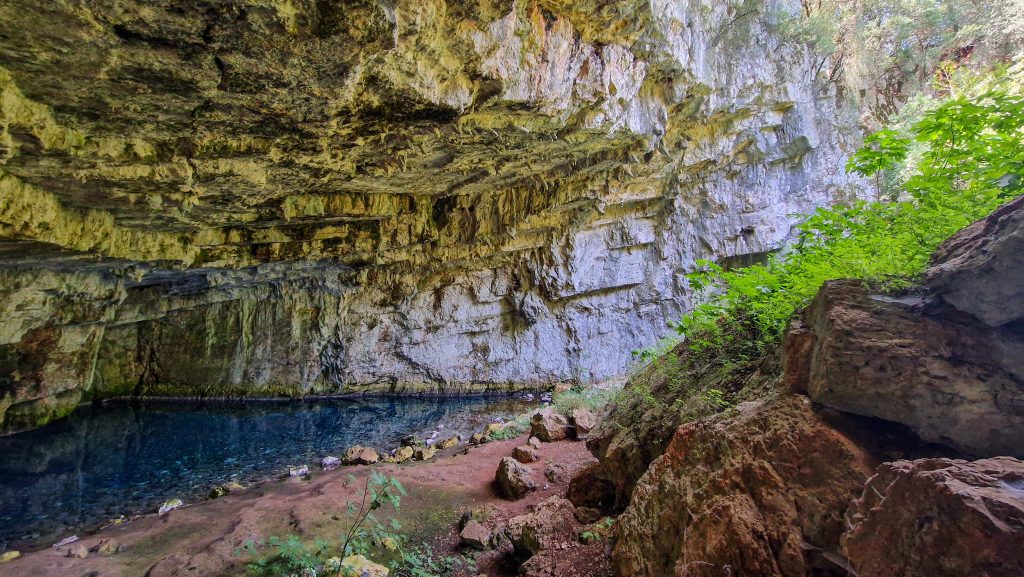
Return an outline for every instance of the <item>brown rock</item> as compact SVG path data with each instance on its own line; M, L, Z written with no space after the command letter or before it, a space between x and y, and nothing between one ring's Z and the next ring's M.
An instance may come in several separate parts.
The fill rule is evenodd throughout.
M813 401L841 411L903 423L927 441L943 443L971 454L986 456L1003 455L1024 456L1024 376L1024 337L1007 329L997 329L924 314L907 302L887 297L874 297L857 281L834 281L826 283L799 321L795 321L786 338L784 361L787 385L794 391L806 392Z
M612 562L619 574L640 577L662 577L668 575L723 575L727 566L733 574L748 577L807 577L813 567L827 567L844 528L842 514L851 500L859 495L873 467L868 458L852 441L820 421L806 398L790 396L768 402L745 402L729 413L681 426L662 456L655 460L635 488L631 504L617 520Z
M566 498L577 507L589 507L606 510L614 506L615 494L615 487L612 482L599 476L601 469L598 463L591 463L576 474L570 482Z
M419 461L423 461L431 459L437 451L434 447L419 447L414 449L413 456L413 460Z
M342 458L342 462L347 465L364 465L377 463L379 460L379 456L376 451L372 448L356 445L346 450Z
M470 440L470 444L475 445L483 444L489 441L488 437L483 434L478 432L471 435Z
M541 445L541 442L537 437L531 436L528 441L528 445L536 449L540 449Z
M436 448L440 450L451 448L459 445L459 439L456 437L451 437L436 443Z
M574 535L576 524L573 505L564 498L553 496L539 503L532 513L516 517L509 521L506 531L516 553L523 557L534 555L563 541L567 535Z
M529 470L511 457L505 457L500 462L496 474L496 482L501 494L510 500L518 500L529 492L537 489L537 484L533 479Z
M103 539L88 550L91 552L98 553L104 555L112 555L124 550L124 546L114 539Z
M1024 319L1024 196L1004 205L987 217L968 226L944 242L932 256L932 266L925 272L926 284L945 301L960 310L968 313L990 326L1000 326L1016 320Z
M513 458L523 464L535 462L539 459L539 455L536 449L528 445L514 447L513 454Z
M415 451L412 447L408 446L402 446L396 450L394 457L395 463L402 463L407 461L413 458Z
M970 462L946 459L925 459L882 464L848 512L850 527L842 539L845 552L859 577L891 577L914 576L941 577L1007 577L1024 575L1024 462L1005 457Z
M64 553L66 557L81 559L87 558L89 554L89 550L81 543L77 543L70 546L66 549Z
M486 527L476 520L470 520L460 532L460 539L461 543L467 546L482 550L488 550L491 538L491 533Z
M531 435L544 442L551 442L566 439L572 431L571 425L564 415L560 414L556 409L551 407L535 412L531 419Z
M576 439L586 439L588 435L597 425L597 417L591 410L584 408L576 408L571 412L570 421L574 428Z

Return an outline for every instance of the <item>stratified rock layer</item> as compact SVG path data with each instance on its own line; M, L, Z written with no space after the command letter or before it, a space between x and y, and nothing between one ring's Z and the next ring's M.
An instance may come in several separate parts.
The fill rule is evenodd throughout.
M774 35L771 14L799 3L733 5L702 0L683 2L401 1L390 3L298 0L10 2L0 8L0 312L0 428L25 429L62 415L85 399L123 395L291 395L376 390L445 392L621 374L635 348L648 345L691 304L684 277L699 257L745 263L781 246L798 214L853 192L841 169L852 138L828 88L813 82L817 60L804 45Z
M834 281L826 283L809 307L791 327L786 339L786 381L795 392L805 392L814 401L845 412L885 419L907 425L925 440L947 444L964 452L980 456L1024 455L1024 339L1013 330L993 328L947 315L932 315L897 299L872 294L856 281Z
M946 459L928 459L884 463L867 483L862 497L853 503L847 515L850 526L843 538L844 550L859 577L909 577L914 576L945 577L1008 577L1024 575L1024 462L1004 457L970 462Z
M932 257L932 265L926 273L926 284L945 301L957 309L969 313L990 326L998 326L1024 319L1024 196L1001 207L991 215L970 225L943 243Z

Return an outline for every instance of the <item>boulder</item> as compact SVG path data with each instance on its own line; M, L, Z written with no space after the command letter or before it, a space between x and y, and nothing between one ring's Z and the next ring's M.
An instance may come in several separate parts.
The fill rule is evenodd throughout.
M431 459L437 451L434 447L419 447L414 449L413 454L413 460L419 461L423 461Z
M536 449L540 449L541 445L541 441L536 437L534 436L530 436L528 440L528 445Z
M532 513L512 518L508 523L506 533L517 555L521 557L529 557L562 542L567 536L574 535L577 524L573 505L564 498L553 496L539 503Z
M571 435L572 428L567 418L552 407L535 412L531 419L531 435L544 442L551 442L565 439Z
M236 491L244 490L245 486L235 481L230 481L213 487L208 495L209 499L215 499Z
M892 577L915 576L940 577L1015 577L1024 575L1024 462L1004 456L971 462L947 459L927 459L883 463L867 483L861 497L853 502L847 514L849 528L842 538L844 551L858 577Z
M389 573L389 569L382 565L372 562L362 555L351 555L341 560L338 577L387 577Z
M473 445L478 445L486 443L490 440L487 436L482 433L478 432L471 435L469 442Z
M513 458L521 463L525 464L534 462L539 459L539 455L536 449L528 445L514 447L513 454Z
M342 458L342 462L346 465L365 465L377 463L379 460L379 454L372 448L356 445L346 450Z
M123 545L114 539L102 539L101 541L89 548L89 552L98 553L104 555L113 555L122 551L126 548Z
M0 554L0 564L6 563L14 560L20 557L21 555L20 551L14 550L8 550Z
M437 449L442 450L458 446L460 441L458 437L451 437L438 442L435 446Z
M517 500L525 496L528 492L536 490L538 486L536 482L532 477L530 470L511 457L504 457L500 462L495 477L497 486L501 494L508 499Z
M332 456L328 456L323 458L321 462L321 466L322 470L326 471L330 471L336 469L342 464L341 459Z
M414 457L415 451L412 447L408 446L402 446L395 451L394 458L394 462L398 463L402 463L408 461Z
M491 539L491 532L482 524L475 520L470 520L465 525L460 532L460 542L464 545L481 550L486 550L489 546Z
M307 465L304 465L296 467L289 467L289 477L296 478L305 478L309 477L309 469Z
M572 410L570 417L570 421L577 439L586 439L589 434L597 425L597 417L594 412L586 408L577 408Z
M173 510L180 508L184 506L184 502L180 499L175 498L175 499L168 500L162 503L158 509L158 515L164 515L168 513Z
M874 296L857 281L828 281L799 319L793 322L785 338L784 366L786 383L794 392L804 392L815 402L845 412L884 419L907 425L924 440L945 444L975 456L1024 455L1024 336L1007 328L995 328L922 311L914 299Z
M741 575L745 577L803 577L843 572L841 565L832 563L845 527L842 515L850 502L861 494L865 482L872 472L875 464L852 440L824 423L804 396L786 396L768 401L746 402L723 414L680 426L666 450L650 466L633 491L632 502L616 521L612 563L618 574L636 577L662 577L668 575Z
M932 264L925 274L926 285L945 302L993 327L1024 319L1024 196L1004 205L988 216L968 226L944 242L932 256Z
M64 550L64 554L66 557L80 559L85 559L89 556L89 551L82 543L76 543Z

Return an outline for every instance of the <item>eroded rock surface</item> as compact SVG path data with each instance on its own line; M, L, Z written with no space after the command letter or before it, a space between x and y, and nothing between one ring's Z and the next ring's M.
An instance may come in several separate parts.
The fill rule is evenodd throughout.
M635 487L631 504L617 520L613 564L619 575L662 577L666 575L716 576L724 575L804 577L813 574L846 574L836 553L844 527L843 514L851 500L859 496L873 466L871 459L857 444L824 423L814 411L806 397L790 396L770 401L745 403L718 417L681 426L663 455L654 461Z
M871 294L862 284L854 281L834 281L826 283L810 306L791 327L786 340L786 381L795 392L805 392L814 401L845 412L885 419L907 425L925 440L945 444L977 456L1024 455L1024 337L1009 328L994 328L946 313L931 315L910 301Z
M1024 319L1024 196L1001 207L989 216L974 223L962 230L942 244L932 257L932 265L926 273L926 284L945 301L957 309L969 313L990 326L998 326Z
M854 192L841 168L855 138L833 95L812 80L818 60L804 44L780 41L771 25L773 12L758 1L746 9L720 2L558 2L433 0L384 3L298 0L148 1L52 3L11 0L0 8L0 342L0 416L5 430L29 428L65 414L83 400L125 395L253 396L362 391L445 391L613 376L624 371L633 349L649 344L691 304L683 277L700 257L745 263L781 246L797 214Z
M1016 459L1004 457L971 462L947 459L927 459L884 463L867 483L862 497L853 503L847 516L851 525L842 539L845 552L859 577L906 577L922 575L933 577L1009 577L1024 574L1024 473L1024 463Z

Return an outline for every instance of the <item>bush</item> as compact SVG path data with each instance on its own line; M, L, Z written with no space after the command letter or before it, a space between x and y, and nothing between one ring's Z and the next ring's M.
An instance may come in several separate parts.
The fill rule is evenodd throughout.
M748 354L755 355L778 342L793 314L808 303L825 281L844 277L865 280L883 290L898 290L914 285L932 253L943 240L1022 192L1024 168L1024 98L994 89L974 98L961 97L949 100L928 112L910 127L908 136L886 129L871 135L849 163L848 170L868 177L900 168L914 143L921 149L914 173L903 184L903 200L892 202L855 202L845 206L819 209L799 227L797 243L789 253L773 257L765 264L727 271L710 261L699 261L700 270L689 277L693 286L710 298L675 325L692 349L717 348L730 332L746 333L746 326L734 332L723 329L748 321L755 334Z

